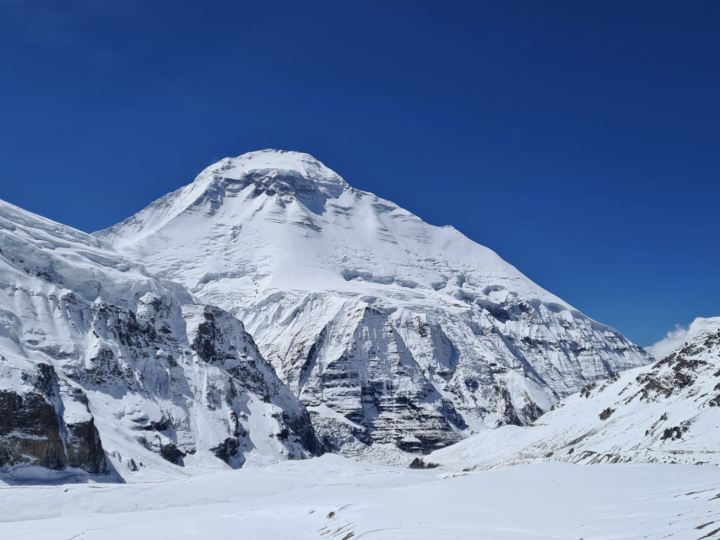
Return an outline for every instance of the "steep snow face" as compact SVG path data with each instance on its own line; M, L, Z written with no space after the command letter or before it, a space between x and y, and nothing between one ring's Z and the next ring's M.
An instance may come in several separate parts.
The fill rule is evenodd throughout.
M563 301L539 287L489 249L475 243L451 227L434 227L389 201L355 189L311 156L293 152L263 151L223 160L203 171L193 183L166 196L124 222L95 234L162 276L185 284L203 301L220 306L238 316L254 336L262 352L293 391L312 409L316 427L331 441L340 442L346 453L362 453L369 443L386 443L408 451L427 451L458 441L471 429L531 422L561 397L577 391L589 382L650 362L650 357L614 330L589 319Z
M155 278L140 265L117 254L109 245L93 237L42 218L0 201L0 438L0 467L19 475L30 464L66 472L119 472L127 475L144 466L170 470L173 466L196 463L238 466L245 462L305 457L320 450L306 410L266 363L240 321L220 308L198 305L183 286Z
M685 344L665 358L652 365L628 371L601 383L595 383L563 401L531 426L522 428L511 426L474 436L450 448L443 449L427 457L430 461L458 468L476 467L485 468L541 460L596 464L624 462L711 464L720 465L717 435L720 424L720 318L698 319L689 328Z

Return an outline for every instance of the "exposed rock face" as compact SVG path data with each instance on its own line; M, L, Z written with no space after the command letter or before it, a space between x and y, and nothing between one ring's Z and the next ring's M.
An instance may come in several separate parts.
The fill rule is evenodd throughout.
M199 305L182 286L153 277L141 266L122 257L97 239L0 202L0 348L4 358L0 365L0 468L32 464L56 470L72 468L95 474L109 470L108 458L119 474L129 474L141 467L164 467L163 462L180 466L207 461L203 456L215 456L235 468L250 460L300 459L322 452L305 407L283 384L261 354L240 321L222 309Z
M421 452L438 448L461 439L459 431L465 427L462 417L456 412L452 402L441 395L425 376L402 338L389 322L386 313L366 306L349 315L357 317L348 340L349 346L338 358L325 364L322 370L314 369L317 358L327 345L325 341L332 330L326 327L310 349L301 367L290 372L300 376L289 383L312 409L325 405L361 428L358 438L383 444L393 444L403 451Z
M507 427L473 436L454 447L441 450L431 456L432 461L460 468L473 467L484 468L542 460L561 461L586 464L635 462L658 463L720 464L720 451L717 446L717 433L720 417L720 318L696 320L690 327L684 344L665 358L651 365L619 374L605 381L590 384L580 392L562 401L533 425L523 428Z
M66 424L66 444L68 459L67 463L70 467L81 468L89 473L94 474L106 472L105 457L99 434L94 424L94 419L91 419L85 422L80 422L72 424Z
M318 440L306 409L300 405L297 399L279 379L272 368L261 356L254 342L237 318L217 307L186 305L183 310L186 321L191 329L188 333L192 348L200 359L228 374L236 381L242 381L243 388L262 398L263 402L274 405L276 409L270 414L280 429L274 435L277 440L291 448L288 458L301 458L304 450L318 456L323 453L324 447ZM247 436L247 432L236 416L231 414L232 433L235 437L225 439L213 452L226 457L235 446L242 447L241 435ZM207 408L212 408L224 398L206 393ZM234 391L231 386L226 393L231 395ZM205 392L211 392L209 385Z
M10 389L0 389L0 467L20 465L37 465L56 470L68 467L78 468L92 474L104 473L107 469L103 448L92 416L87 408L87 399L81 390L76 388L71 391L66 387L61 391L57 375L50 364L38 364L27 370L21 372L4 357L0 355L0 372L3 376L3 382L15 380ZM64 403L70 405L66 410Z
M62 469L66 462L63 442L60 436L60 423L55 409L41 394L35 393L20 394L10 391L1 391L0 396L0 441L0 466L18 463L35 463L53 469Z
M187 285L203 301L224 308L242 320L283 381L311 410L313 421L324 440L352 455L375 443L389 443L404 451L425 452L457 441L472 430L531 422L560 398L619 371L647 364L652 358L614 330L592 320L532 282L490 250L467 239L451 227L434 227L390 202L354 188L310 155L266 150L224 160L203 171L192 184L166 196L119 225L95 234L125 253L144 262L153 271Z

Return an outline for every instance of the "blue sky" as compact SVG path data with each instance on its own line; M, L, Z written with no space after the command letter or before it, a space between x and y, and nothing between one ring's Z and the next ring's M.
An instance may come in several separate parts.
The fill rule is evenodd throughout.
M476 241L492 248L531 278L597 320L613 326L641 345L654 343L677 324L686 325L698 316L720 316L718 180L720 169L720 1L435 1L253 2L207 1L0 0L0 198L88 232L117 223L167 192L190 182L199 171L217 159L267 147L304 151L315 155L356 187L395 201L435 225L451 224Z

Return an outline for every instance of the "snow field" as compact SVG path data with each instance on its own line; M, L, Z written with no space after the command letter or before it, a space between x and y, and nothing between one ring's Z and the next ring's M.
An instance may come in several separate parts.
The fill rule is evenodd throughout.
M113 485L94 484L0 488L0 537L4 539L45 540L65 539L86 540L273 539L454 540L535 540L542 539L593 540L661 538L698 539L720 528L720 470L713 467L657 465L612 465L582 466L560 463L543 463L470 473L456 473L440 469L418 471L369 465L333 455L310 460L285 462L266 467L207 473L172 482Z

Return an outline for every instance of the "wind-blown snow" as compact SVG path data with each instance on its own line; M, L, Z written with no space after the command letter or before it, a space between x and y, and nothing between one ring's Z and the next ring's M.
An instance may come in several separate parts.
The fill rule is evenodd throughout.
M680 326L677 324L675 330L669 331L663 339L644 349L657 359L663 359L674 350L683 344L686 340L687 329Z
M229 310L242 320L280 376L313 412L315 427L350 453L362 453L368 443L391 444L408 451L428 451L461 439L467 432L500 425L530 423L560 398L577 391L587 383L651 361L649 356L614 330L592 320L537 285L489 249L473 242L452 227L434 227L389 201L355 189L310 155L292 152L262 151L225 159L203 171L193 183L166 196L119 225L95 234L158 274L185 284L203 301ZM329 409L360 427L354 428L320 412Z

